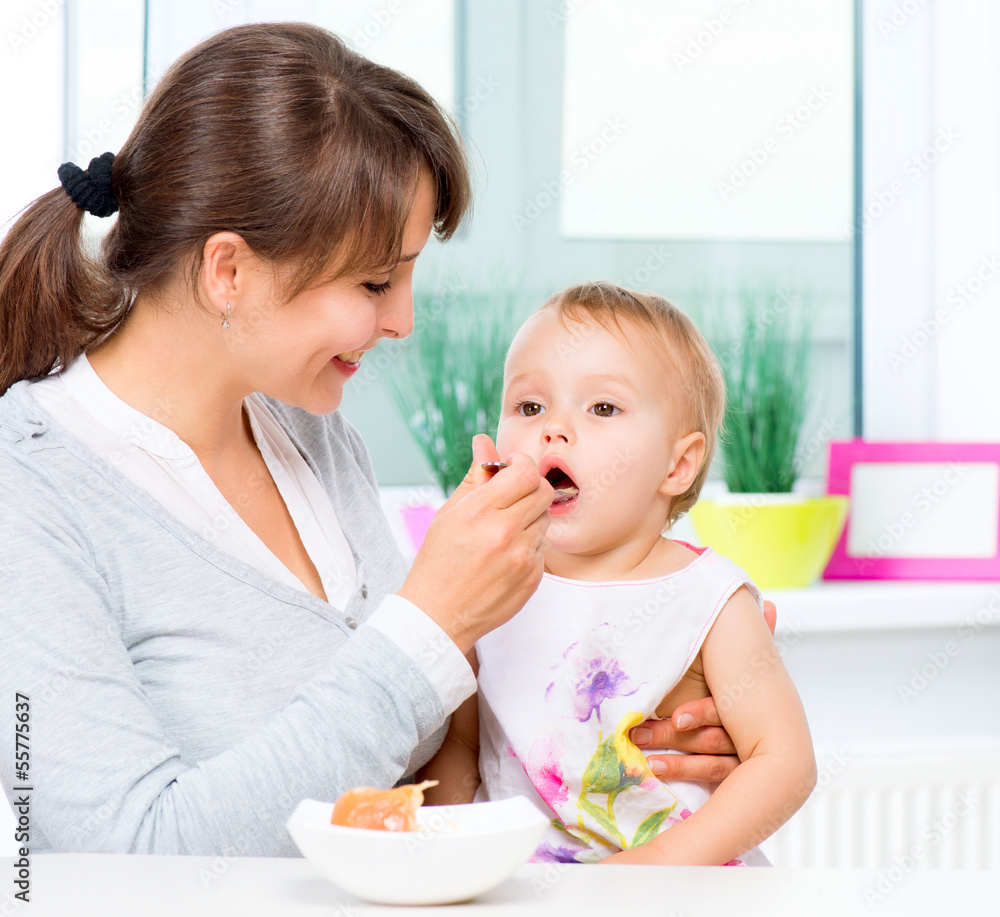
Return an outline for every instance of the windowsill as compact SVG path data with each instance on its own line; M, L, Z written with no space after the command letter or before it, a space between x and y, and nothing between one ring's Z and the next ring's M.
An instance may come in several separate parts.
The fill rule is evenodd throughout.
M764 589L765 598L774 602L778 610L776 636L806 632L822 633L944 629L953 631L960 627L970 626L977 630L1000 627L1000 581L821 580L812 586L799 589ZM796 482L795 491L818 496L826 492L825 481L819 478L803 478ZM693 528L686 516L676 525L677 537L687 540L698 540ZM722 480L708 480L701 495L710 498L727 490Z

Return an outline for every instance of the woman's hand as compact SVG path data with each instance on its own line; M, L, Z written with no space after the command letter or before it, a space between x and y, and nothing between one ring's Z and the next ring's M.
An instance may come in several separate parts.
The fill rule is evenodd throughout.
M649 720L633 728L630 733L633 743L639 747L667 748L692 753L685 755L651 755L648 759L654 774L665 780L686 780L714 783L723 781L740 763L729 735L722 727L714 699L707 697L679 705L668 720ZM773 635L776 621L776 607L772 602L764 601L764 617Z
M535 591L543 573L542 541L549 525L548 509L555 494L550 484L539 475L536 463L524 454L516 453L507 459L510 466L493 475L481 468L482 463L500 460L490 436L480 435L473 439L474 460L466 478L436 515L399 593L433 618L463 652L468 652L478 638L512 617Z

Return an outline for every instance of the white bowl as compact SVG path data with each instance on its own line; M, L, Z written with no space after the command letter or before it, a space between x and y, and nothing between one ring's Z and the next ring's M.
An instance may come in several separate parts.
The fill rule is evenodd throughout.
M337 886L367 901L383 904L427 905L464 901L491 889L506 879L534 853L549 822L528 799L519 796L500 801L417 809L417 819L422 829L412 832L392 832L331 825L333 804L306 799L299 804L286 825L301 852Z

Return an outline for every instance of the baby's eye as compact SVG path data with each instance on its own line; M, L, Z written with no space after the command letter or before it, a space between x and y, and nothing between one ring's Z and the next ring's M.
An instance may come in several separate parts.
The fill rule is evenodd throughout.
M524 401L516 404L514 411L517 414L528 417L533 417L543 412L544 408L537 403Z
M594 404L591 409L597 416L604 417L610 417L617 413L620 413L620 409L612 404L605 402Z

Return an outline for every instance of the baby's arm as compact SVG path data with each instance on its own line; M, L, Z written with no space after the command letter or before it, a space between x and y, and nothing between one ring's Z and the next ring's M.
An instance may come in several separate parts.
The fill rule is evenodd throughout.
M644 846L625 850L606 859L605 863L723 864L756 846L789 819L807 799L816 782L816 767L811 739L803 708L759 609L746 589L740 588L726 604L702 646L702 656L706 680L717 705L722 723L735 744L741 762L705 804L687 819L670 827Z
M417 774L417 780L437 780L440 784L425 791L424 800L427 805L452 805L472 802L480 783L478 763L479 744L477 695L473 694L457 708L452 715L448 731L440 749L435 755ZM474 648L466 655L475 672L479 671Z

